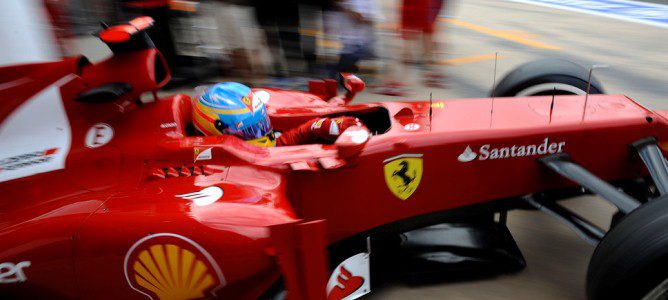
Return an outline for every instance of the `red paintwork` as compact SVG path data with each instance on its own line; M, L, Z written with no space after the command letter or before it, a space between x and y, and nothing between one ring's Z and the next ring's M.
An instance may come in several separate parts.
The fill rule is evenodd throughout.
M140 94L156 90L163 82L156 84L153 67L158 51L149 49L112 57L106 61L79 69L75 58L53 63L1 68L0 128L18 107L64 76L76 73L60 90L71 129L71 144L64 169L0 182L0 263L30 261L23 283L0 284L0 292L17 292L28 298L34 294L91 299L147 299L144 295L132 289L126 279L124 258L138 256L140 252L128 253L137 242L153 234L170 233L185 237L200 246L204 251L180 238L171 238L179 249L189 249L201 260L207 252L225 277L215 281L223 287L206 290L222 298L247 299L259 297L285 270L303 277L318 271L294 269L320 259L307 257L293 259L294 263L278 268L277 259L286 248L271 241L269 227L323 219L327 221L326 242L331 244L361 232L399 220L488 201L573 185L535 163L537 156L466 162L456 160L467 146L477 149L486 143L496 147L541 143L546 137L552 142L565 142L564 150L577 162L608 181L643 175L643 165L627 144L650 135L665 141L667 125L664 112L654 113L619 95L592 95L582 122L583 96L557 96L551 123L549 119L550 97L496 99L491 113L492 99L435 100L430 125L429 102L391 102L349 105L331 102L331 87L319 86L321 93L270 90L269 111L276 128L283 131L315 116L388 110L391 127L362 143L342 139L337 145L309 145L259 149L234 137L213 136L209 137L186 136L190 117L189 96L173 95L142 105L134 103ZM392 195L384 180L383 160L404 153L423 154L423 179L414 194L404 201ZM113 103L80 103L73 100L81 91L110 82L129 82L134 90ZM115 131L110 143L93 149L85 146L86 131L100 121L109 125ZM225 191L222 197L210 205L198 206L178 195L193 193L214 185ZM212 149L211 159L194 161L194 148ZM410 122L420 125L415 131L404 129ZM314 295L313 286L303 291L303 295ZM304 257L307 250L292 249Z
M151 17L139 17L129 22L129 24L123 24L110 27L103 30L97 35L103 42L108 43L121 43L128 42L131 36L149 28L153 25L154 21Z

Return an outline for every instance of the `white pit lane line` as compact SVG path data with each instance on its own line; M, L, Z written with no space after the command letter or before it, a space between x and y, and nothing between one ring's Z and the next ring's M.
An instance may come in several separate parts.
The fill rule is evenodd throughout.
M652 3L623 0L506 0L508 1L536 5L577 12L611 18L668 29L668 5L664 5Z

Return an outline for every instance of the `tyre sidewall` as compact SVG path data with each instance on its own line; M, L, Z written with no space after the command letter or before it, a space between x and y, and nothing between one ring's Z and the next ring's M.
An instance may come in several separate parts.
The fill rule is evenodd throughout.
M520 66L509 73L500 81L493 92L494 96L503 97L511 97L516 96L519 92L536 85L546 83L557 83L569 85L583 91L587 90L589 75L589 71L585 68L579 65L569 61L560 59L544 59L527 63ZM602 86L594 76L591 81L590 94L596 94L604 93Z
M608 232L596 249L590 262L587 278L587 291L590 299L640 299L668 277L668 199L656 199L640 207L620 221L618 225Z

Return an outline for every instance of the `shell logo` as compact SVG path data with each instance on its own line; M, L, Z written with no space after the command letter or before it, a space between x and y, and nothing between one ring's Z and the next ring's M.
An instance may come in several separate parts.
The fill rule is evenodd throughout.
M210 254L194 241L180 235L169 233L160 233L151 235L139 240L130 248L125 257L124 268L126 278L131 288L145 295L151 299L169 299L173 300L209 298L215 296L215 292L226 284L221 270Z

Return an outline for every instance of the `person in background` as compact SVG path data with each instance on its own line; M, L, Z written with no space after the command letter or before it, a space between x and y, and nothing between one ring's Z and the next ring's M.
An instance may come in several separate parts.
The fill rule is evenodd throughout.
M443 0L403 0L401 11L401 30L402 36L406 41L404 49L403 58L405 63L412 63L416 62L429 63L433 62L432 50L434 43L433 37L437 18L443 4ZM421 49L422 47L421 60L414 59L413 54L411 50L418 48L416 43L420 38L422 41Z
M360 60L375 57L375 31L374 24L382 18L373 0L337 0L333 5L337 12L333 17L329 30L338 34L342 47L339 56L338 62L332 70L331 76L335 78L336 74L340 72L355 72L359 70L357 64Z
M253 0L252 3L255 10L255 18L265 33L267 44L270 49L272 62L272 67L269 75L276 77L284 77L289 76L291 71L296 71L297 68L296 63L303 60L303 55L301 45L301 37L299 31L300 22L299 13L299 4L297 0L284 0L280 1L272 0Z
M120 0L121 10L126 15L126 19L131 19L138 16L150 16L155 22L154 26L150 29L149 34L154 43L162 54L171 70L174 72L176 65L176 51L173 38L170 29L170 11L169 4L170 0Z
M435 70L432 66L437 63L434 57L434 50L435 46L434 35L438 16L443 6L445 0L403 0L401 11L401 34L405 41L403 55L403 62L407 64L412 64L414 63L423 65L427 72L425 72L425 85L435 87L442 87L441 82L444 76ZM421 59L414 59L412 50L422 48ZM418 40L422 42L420 46Z
M318 47L317 42L318 38L321 34L324 13L332 9L332 0L299 0L300 4L300 16L301 22L300 27L303 55L306 63L308 76L315 76L319 78L321 70L318 59L317 50Z
M73 33L71 31L71 25L67 17L67 12L68 0L43 0L44 6L48 14L56 40L57 45L59 48L60 55L65 55L68 51L66 50L72 46L67 45L67 39L71 37Z

